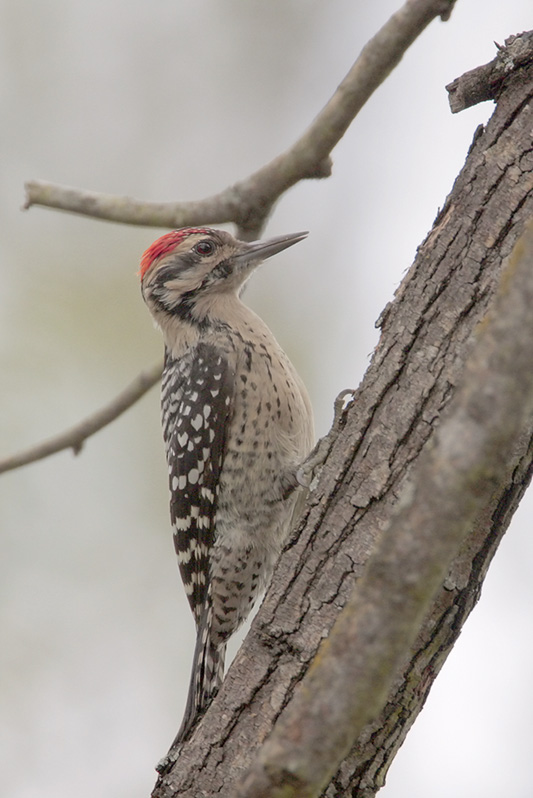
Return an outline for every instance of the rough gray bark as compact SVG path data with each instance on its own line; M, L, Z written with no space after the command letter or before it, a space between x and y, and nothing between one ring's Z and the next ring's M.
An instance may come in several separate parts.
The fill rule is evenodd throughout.
M449 96L449 103L453 114L479 103L497 98L501 89L505 84L510 71L529 64L533 62L533 30L508 37L505 41L505 46L496 44L498 52L495 58L489 63L476 68L464 74L446 86Z
M412 648L437 593L448 576L451 565L474 528L485 523L487 508L497 490L511 480L516 464L516 441L526 433L528 439L533 433L533 370L530 365L533 339L533 222L520 237L502 273L499 288L490 310L474 331L472 349L457 387L433 435L416 460L394 510L348 600L289 703L259 751L236 793L241 798L318 798L367 726L382 714L396 678L412 657Z
M381 337L367 374L342 419L317 488L313 492L299 532L281 558L273 583L249 634L227 676L222 690L173 767L161 776L153 794L157 797L231 795L288 701L361 574L377 538L390 517L410 469L433 432L459 381L475 325L484 317L495 293L502 265L533 212L533 102L533 66L525 66L511 73L500 89L499 103L486 129L479 129L464 167L395 298L380 317ZM530 480L533 457L533 430L528 426L516 440L513 476L497 486L483 516L460 551L422 626L410 658L397 679L381 718L366 728L324 793L328 796L373 796L383 783L387 769L422 706L432 684L477 599L490 561Z

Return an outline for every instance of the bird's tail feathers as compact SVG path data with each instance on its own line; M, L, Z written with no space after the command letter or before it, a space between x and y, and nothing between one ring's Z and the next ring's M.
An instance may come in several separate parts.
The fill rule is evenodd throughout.
M199 626L193 661L191 677L186 707L181 727L174 741L173 746L186 740L200 717L205 711L220 688L223 680L226 648L226 643L216 645L211 641L212 607L210 603Z

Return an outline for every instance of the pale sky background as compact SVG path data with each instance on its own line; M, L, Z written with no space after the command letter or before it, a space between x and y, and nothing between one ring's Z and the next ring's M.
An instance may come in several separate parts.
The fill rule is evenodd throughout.
M114 225L39 209L21 212L24 180L35 178L154 200L194 199L208 195L243 177L290 145L328 99L367 40L401 3L303 0L48 1L0 0L0 353L1 359L0 454L7 454L66 428L106 402L161 353L161 342L141 301L136 272L140 253L163 231ZM145 798L155 782L154 765L167 749L181 721L195 632L179 581L171 540L157 389L119 420L89 441L78 459L67 452L0 478L0 792L10 798ZM266 234L311 230L309 239L268 263L251 283L246 298L272 328L308 384L320 434L327 430L338 391L359 384L378 336L373 323L400 282L462 165L476 126L492 114L491 102L452 117L444 86L461 73L493 58L494 41L533 27L532 0L459 0L450 23L434 22L364 109L334 153L334 176L326 181L305 181L281 200ZM532 496L526 498L493 563L481 598L379 794L386 798L529 798L533 793Z

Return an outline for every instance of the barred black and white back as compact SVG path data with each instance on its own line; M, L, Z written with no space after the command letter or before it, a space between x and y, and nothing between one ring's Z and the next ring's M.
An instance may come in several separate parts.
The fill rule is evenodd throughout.
M197 626L197 638L187 705L180 736L185 737L194 720L218 690L223 679L225 647L211 641L213 611L210 582L210 560L215 537L215 519L219 481L224 454L233 386L227 363L212 346L200 342L178 361L166 350L161 394L163 435L169 471L170 509L175 549L184 586Z
M161 394L163 434L169 471L170 504L171 520L174 532L174 543L184 587L197 624L201 621L207 594L211 549L214 544L216 503L221 468L223 460L233 386L227 363L213 347L199 342L181 358L177 360L166 350Z

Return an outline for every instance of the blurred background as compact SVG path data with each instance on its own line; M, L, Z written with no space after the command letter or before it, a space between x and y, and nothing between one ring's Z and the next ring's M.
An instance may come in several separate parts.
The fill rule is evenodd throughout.
M211 0L83 2L0 0L0 350L1 354L0 455L9 454L68 427L107 402L144 368L161 357L161 341L141 300L136 272L141 252L163 231L110 224L36 208L22 213L24 180L40 179L151 200L184 200L204 197L249 174L291 144L328 99L367 40L400 4L400 0L364 3L351 0L246 2ZM181 721L194 639L193 621L183 594L172 549L157 389L89 442L76 458L69 451L0 478L0 766L3 793L12 797L143 798L155 781L154 765L166 751ZM251 282L246 298L272 328L307 383L315 407L318 435L328 431L336 393L360 382L378 337L373 323L403 277L463 163L476 126L492 114L491 102L452 117L444 86L459 74L494 58L494 42L533 26L531 0L460 0L449 23L433 22L362 112L334 153L333 178L302 183L279 202L266 234L311 230L308 240L264 266ZM526 498L491 567L482 597L390 771L383 798L524 798L531 795L533 545L530 532L533 503Z

